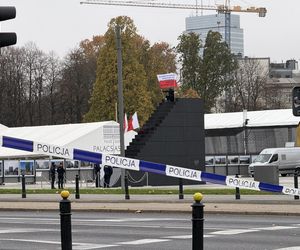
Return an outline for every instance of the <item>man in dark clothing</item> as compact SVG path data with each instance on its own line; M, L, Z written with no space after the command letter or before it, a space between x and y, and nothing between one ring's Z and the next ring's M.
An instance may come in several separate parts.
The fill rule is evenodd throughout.
M54 186L55 182L55 174L56 170L54 162L52 162L50 169L51 186L51 189L55 189L55 184Z
M58 168L57 167L58 181L58 187L59 189L63 189L64 182L65 168L64 170L63 165L61 162Z
M109 188L111 175L113 174L113 168L110 166L109 165L105 165L104 168L104 188Z
M94 166L95 182L95 186L98 187L100 186L100 171L101 169L99 164L95 164Z

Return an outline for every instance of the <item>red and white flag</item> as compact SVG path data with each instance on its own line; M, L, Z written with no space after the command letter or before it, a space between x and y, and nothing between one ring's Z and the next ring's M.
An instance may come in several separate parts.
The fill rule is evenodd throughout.
M140 127L137 115L137 112L135 112L131 117L128 122L128 126L127 131L134 130Z
M124 119L124 124L123 125L124 133L128 131L128 124L127 115L125 112Z
M161 89L173 87L177 87L176 74L174 73L169 73L167 74L161 74L157 75L158 80L160 84L160 87Z

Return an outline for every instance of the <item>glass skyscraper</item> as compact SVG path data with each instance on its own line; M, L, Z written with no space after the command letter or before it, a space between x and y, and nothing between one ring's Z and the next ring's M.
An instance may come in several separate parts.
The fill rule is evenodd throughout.
M193 32L200 35L203 45L204 45L207 34L210 30L219 32L222 36L225 41L225 14L214 14L212 15L207 15L187 17L186 20L186 32ZM238 15L231 14L231 23L230 27L231 39L231 50L233 54L244 56L244 42L243 29L240 28L240 16Z

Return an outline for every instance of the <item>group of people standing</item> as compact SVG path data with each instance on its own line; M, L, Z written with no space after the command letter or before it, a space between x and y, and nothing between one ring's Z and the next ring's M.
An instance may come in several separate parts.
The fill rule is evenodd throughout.
M103 171L104 169L104 175L103 179L104 179L103 183L103 187L105 188L109 188L110 186L110 180L113 173L113 169L112 167L108 165L104 165ZM95 164L94 167L95 179L95 183L96 187L101 187L100 182L100 172L101 168L99 164Z
M57 172L58 182L58 187L59 189L63 189L64 186L65 170L63 166L63 165L62 161L57 168L57 170L54 162L52 162L50 169L51 185L51 189L55 189L55 184L56 174Z
M58 188L63 190L64 186L65 172L66 172L63 166L63 165L62 161L57 168L54 162L53 161L50 168L51 188L51 189L55 189L55 185L56 175L57 172L58 184ZM104 178L103 187L105 188L109 188L110 186L110 180L113 173L113 169L111 166L105 165L103 171L104 169ZM94 166L95 182L96 187L101 187L100 182L100 172L101 168L99 164L95 164Z

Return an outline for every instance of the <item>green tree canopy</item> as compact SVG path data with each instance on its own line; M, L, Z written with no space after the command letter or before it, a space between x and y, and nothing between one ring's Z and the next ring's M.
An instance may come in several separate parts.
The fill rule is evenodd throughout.
M153 110L153 106L151 102L151 98L147 89L147 79L144 67L140 62L140 49L138 41L140 38L132 21L129 17L121 16L111 20L108 27L108 31L104 34L105 43L100 50L99 55L97 69L97 76L90 102L90 110L85 116L85 121L90 121L115 120L115 106L117 102L117 55L115 29L116 25L120 26L121 32L122 50L123 70L124 102L125 112L132 114L137 110L141 124L146 120Z
M226 43L222 41L222 37L219 32L209 31L206 38L205 44L203 48L203 56L201 56L201 41L198 34L192 33L184 34L179 37L179 43L177 47L177 50L179 54L179 59L182 65L181 68L182 83L184 88L186 87L194 89L204 101L206 112L210 112L216 101L216 98L223 94L223 91L229 88L232 83L231 78L231 72L236 69L236 63L234 57L231 53Z

